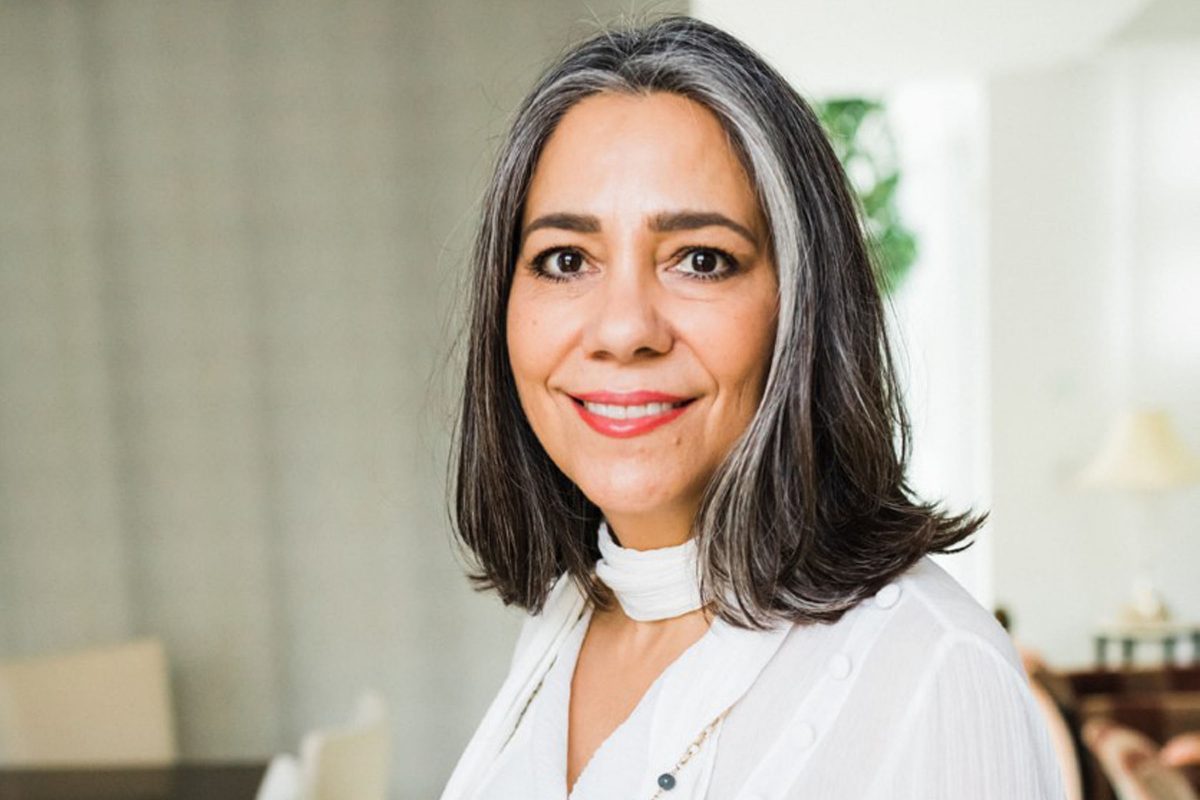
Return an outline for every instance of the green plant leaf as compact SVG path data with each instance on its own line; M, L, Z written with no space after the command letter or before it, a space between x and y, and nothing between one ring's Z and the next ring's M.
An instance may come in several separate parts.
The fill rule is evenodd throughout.
M857 197L862 216L862 225L867 236L882 288L889 293L898 287L916 260L918 249L916 237L903 223L896 204L896 193L901 177L896 164L895 145L887 125L886 110L882 102L870 98L848 97L815 102L813 108L821 123Z

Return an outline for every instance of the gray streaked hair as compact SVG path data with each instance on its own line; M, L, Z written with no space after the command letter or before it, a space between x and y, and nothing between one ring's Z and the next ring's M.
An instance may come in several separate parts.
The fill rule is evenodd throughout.
M880 281L849 183L815 115L800 95L763 59L736 38L710 24L685 16L667 16L648 24L614 26L573 47L546 70L517 110L496 158L473 251L465 381L457 430L454 520L456 534L479 567L467 575L477 590L496 590L503 601L539 614L550 586L565 570L590 600L607 609L614 598L594 574L600 510L551 462L520 408L505 339L506 304L518 251L523 204L538 157L561 118L579 101L596 93L676 93L708 107L720 121L755 188L770 234L770 248L779 283L779 322L764 393L754 418L711 480L694 523L702 594L724 620L742 628L764 627L781 618L797 622L831 622L902 573L927 552L959 552L951 547L977 531L987 514L952 514L914 497L905 477L912 439L887 337Z

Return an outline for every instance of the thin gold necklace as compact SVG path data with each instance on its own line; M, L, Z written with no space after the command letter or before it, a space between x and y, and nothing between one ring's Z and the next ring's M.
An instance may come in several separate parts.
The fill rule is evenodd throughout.
M688 747L676 764L670 771L660 774L657 779L658 788L648 800L656 800L661 797L664 791L673 789L676 784L676 774L690 758L698 752L702 744L719 722L728 714L732 707L732 705L723 711L704 728L699 735Z
M699 751L702 744L732 708L732 703L708 724L685 750L672 769L659 775L657 779L658 788L648 800L657 800L662 796L664 791L672 790L677 784L676 774ZM523 706L514 725L501 750L505 747L515 734L527 710L538 693L557 659L559 654L556 652L550 663L540 677L538 683ZM576 625L586 612L586 607L575 620Z

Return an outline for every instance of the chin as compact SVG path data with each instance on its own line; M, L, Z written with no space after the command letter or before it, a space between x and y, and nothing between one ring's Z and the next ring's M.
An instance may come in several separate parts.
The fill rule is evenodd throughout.
M606 514L636 515L653 513L680 504L689 493L690 487L680 480L671 480L659 470L626 468L599 475L595 474L582 475L576 482L585 495Z

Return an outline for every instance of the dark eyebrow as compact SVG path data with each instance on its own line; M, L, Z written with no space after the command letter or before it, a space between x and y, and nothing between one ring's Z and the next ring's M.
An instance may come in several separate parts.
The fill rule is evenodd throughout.
M659 212L651 218L650 229L657 232L669 232L685 230L692 230L713 226L725 227L737 233L757 248L758 240L749 229L719 212L685 211L677 212ZM598 233L601 228L599 220L596 216L570 213L554 213L539 217L528 224L522 233L522 239L540 228L553 228L583 233Z
M526 238L530 233L543 228L552 228L572 231L582 233L596 233L600 231L600 224L598 218L594 216L569 213L552 213L538 218L529 223L522 233L522 239Z
M667 232L683 230L692 230L712 226L720 226L728 228L739 234L754 246L758 246L757 240L753 233L746 227L722 214L715 212L685 211L677 212L662 212L657 214L652 218L650 228L658 232Z

